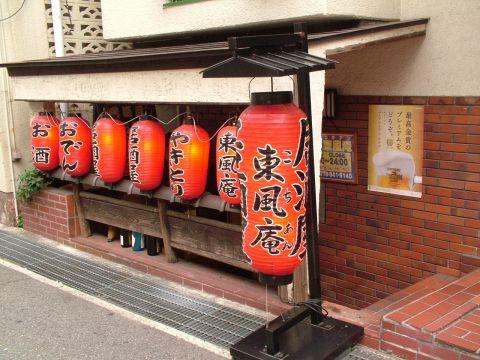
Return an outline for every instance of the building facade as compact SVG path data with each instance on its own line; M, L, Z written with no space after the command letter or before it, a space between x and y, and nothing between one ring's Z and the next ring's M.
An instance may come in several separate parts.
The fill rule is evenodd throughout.
M12 88L5 70L2 70L2 95L0 131L1 146L0 157L0 199L0 222L11 225L15 225L18 214L14 193L17 178L24 169L31 165L29 137L25 119L31 118L34 113L44 106L35 104L14 101ZM50 1L21 2L8 0L0 4L0 17L4 20L0 23L2 43L1 54L2 63L55 57L52 11ZM109 50L128 49L131 44L123 42L110 42L105 40L103 36L101 10L100 1L90 0L76 0L62 3L63 32L66 55L96 53ZM13 17L8 17L15 13Z
M30 165L29 120L37 111L57 109L53 103L66 102L80 110L90 122L103 110L127 120L146 112L167 120L187 110L195 113L201 125L212 135L226 119L241 112L248 104L250 91L293 90L295 82L291 78L261 79L203 79L200 71L230 55L226 40L228 36L291 33L293 22L305 21L309 27L309 53L339 62L334 70L310 73L317 195L319 208L320 268L323 298L333 303L367 311L370 317L394 296L410 296L416 286L428 287L424 281L439 283L476 272L480 264L480 84L480 49L473 35L480 20L480 3L476 0L451 1L445 0L311 0L299 2L283 0L273 2L249 0L87 0L71 0L62 8L66 59L54 59L51 7L48 1L27 2L15 16L0 23L2 31L2 101L0 108L0 222L13 225L16 217L15 180L21 171ZM379 106L413 106L422 110L421 172L416 174L421 181L420 197L369 190L370 146L374 140L369 132L373 125L372 108ZM178 249L223 262L242 271L250 270L241 255L240 216L217 199L214 181L210 181L209 194L190 205L171 203L172 241ZM52 193L40 195L31 208L24 207L26 228L82 249L95 248L95 243L73 238L78 234L78 214L72 209L73 195ZM323 133L355 134L358 183L320 181ZM85 198L83 204L98 208L96 222L118 227L136 214L152 226L142 228L156 236L157 212L142 198L142 204L126 209L124 200L139 201L119 185L115 190L124 193L114 195L108 186L100 186L104 201L96 193ZM367 323L366 344L375 347L381 346L407 358L411 355L395 347L407 336L426 342L430 340L398 325L384 325L384 318L379 324ZM220 282L206 285L184 273L170 273L154 268L151 272L233 300L260 307L258 299L244 300L250 289L240 296ZM293 287L280 289L281 301L292 303L306 296L306 268L299 268ZM325 89L336 91L335 116L324 116ZM3 18L17 10L17 1L10 0L0 3L0 13ZM41 203L66 198L62 215ZM394 329L405 332L387 345L378 339ZM126 212L118 220L108 216L108 209L100 213L102 207ZM119 257L97 248L91 251L110 259ZM153 195L168 201L166 190L159 189ZM149 269L132 261L133 267ZM108 195L115 199L106 203Z
M326 299L355 308L364 308L398 291L437 273L459 276L479 266L480 190L480 70L477 65L480 49L472 40L472 31L480 19L480 3L468 0L453 4L448 0L341 1L337 0L260 2L251 0L151 1L104 0L100 1L69 1L72 8L64 14L66 53L77 54L119 49L109 59L111 65L102 64L99 57L70 57L72 62L19 62L54 55L48 3L28 3L16 17L2 24L4 43L2 62L7 63L9 77L4 70L0 160L0 213L2 222L12 223L14 218L14 180L22 169L29 165L28 119L47 103L66 102L79 104L93 121L93 104L153 104L158 114L172 115L191 106L200 106L199 113L229 114L232 106L241 111L249 102L249 91L269 90L270 81L259 79L249 85L250 79L202 79L200 70L227 56L226 36L291 31L292 22L307 21L311 30L310 53L338 61L336 69L311 74L313 135L316 146L315 160L319 170L322 153L321 131L357 133L358 185L316 181L323 215L320 227L322 285ZM423 189L421 199L368 191L369 105L418 105L424 109ZM335 118L322 122L325 88L337 90L338 98ZM292 80L280 78L273 81L275 90L292 89ZM1 7L3 16L12 11L14 0ZM33 25L39 31L30 36ZM36 23L25 24L32 17Z

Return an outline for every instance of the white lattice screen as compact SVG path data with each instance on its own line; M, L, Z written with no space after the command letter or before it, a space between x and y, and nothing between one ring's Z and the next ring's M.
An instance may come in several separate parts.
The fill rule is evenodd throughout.
M110 42L104 40L103 36L101 6L100 0L62 0L62 7L65 51L65 55L92 53L104 51L126 49L131 47L130 43ZM50 0L45 0L45 9L47 17L47 22L49 49L50 56L55 56L52 14Z

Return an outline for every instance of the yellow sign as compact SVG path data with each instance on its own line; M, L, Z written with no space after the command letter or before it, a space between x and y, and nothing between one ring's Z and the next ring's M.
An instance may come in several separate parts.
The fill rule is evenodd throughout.
M369 110L368 167L368 190L417 197L422 197L423 148L424 108L419 106L387 105L370 105Z
M336 133L322 133L322 147L321 170L321 179L324 180L344 182L355 183L357 182L357 170L356 147L356 134Z

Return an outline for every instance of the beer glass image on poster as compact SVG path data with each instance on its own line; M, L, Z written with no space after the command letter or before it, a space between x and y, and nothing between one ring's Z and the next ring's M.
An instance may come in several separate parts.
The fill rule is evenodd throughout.
M423 134L424 114L423 107L417 106L389 105L370 105L369 110L368 165L368 190L421 198L422 194L423 148Z

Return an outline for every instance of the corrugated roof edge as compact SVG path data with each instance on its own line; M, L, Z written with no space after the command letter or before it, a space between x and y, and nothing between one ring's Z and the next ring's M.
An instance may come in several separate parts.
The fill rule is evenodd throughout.
M197 44L149 48L113 51L90 54L75 55L58 58L51 58L16 62L4 63L0 64L0 67L11 69L22 69L39 70L43 68L62 67L69 67L71 72L73 67L91 66L98 65L102 66L116 64L122 65L135 64L155 61L181 59L197 59L202 57L225 56L232 54L228 48L227 41ZM333 39L383 31L419 25L428 23L428 18L401 21L385 22L341 30L323 33L312 34L308 35L309 41L324 41Z

